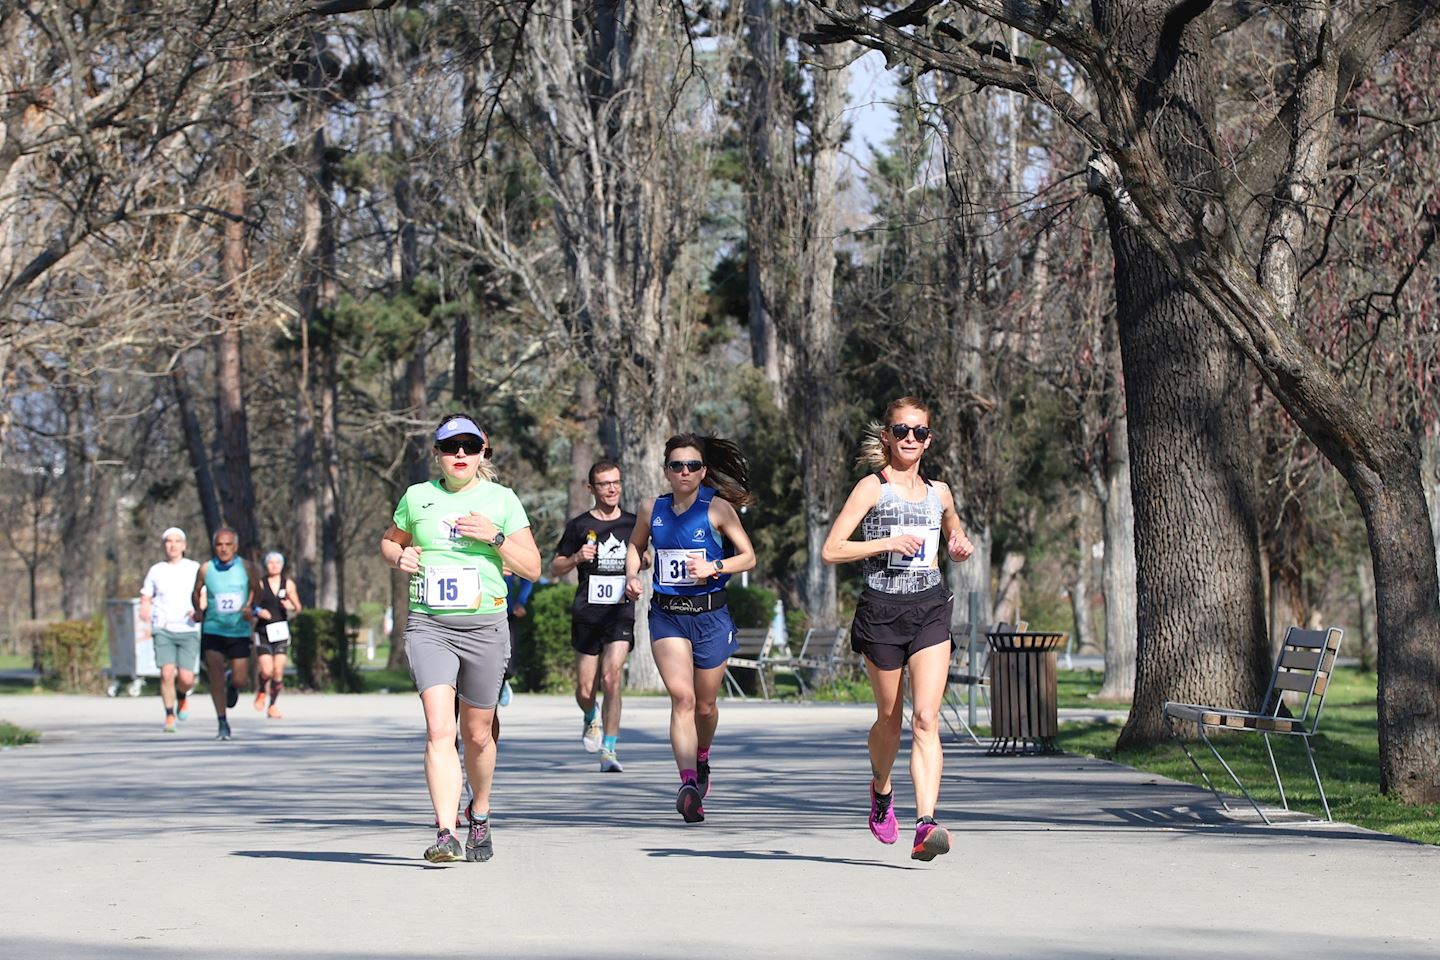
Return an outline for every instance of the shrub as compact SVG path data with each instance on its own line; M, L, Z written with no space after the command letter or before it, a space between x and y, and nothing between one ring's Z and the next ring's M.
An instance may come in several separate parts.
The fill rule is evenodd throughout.
M40 741L41 735L37 732L14 724L7 721L0 721L0 746L16 746L36 743Z
M98 693L104 688L102 669L106 651L102 626L98 620L75 620L49 623L41 635L42 682L64 692L79 693Z
M290 652L301 686L317 690L355 692L360 689L359 677L350 660L350 647L348 631L341 628L342 621L347 627L357 620L352 616L340 620L334 611L312 608L302 611L290 620L292 639Z
M573 682L574 653L570 644L571 626L571 608L577 587L571 584L554 583L536 586L526 607L527 616L518 621L515 678L518 688L528 691L561 691Z
M727 604L730 610L732 618L737 628L767 628L772 623L777 596L774 591L760 586L743 587L732 581L727 588L728 594Z

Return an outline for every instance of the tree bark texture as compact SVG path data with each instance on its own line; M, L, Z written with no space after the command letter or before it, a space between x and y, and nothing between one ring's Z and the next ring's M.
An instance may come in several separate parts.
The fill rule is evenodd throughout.
M229 68L232 141L223 148L224 205L228 216L223 223L220 260L221 296L226 304L216 352L217 422L222 464L217 477L223 520L236 530L241 555L252 561L258 561L263 548L257 521L244 394L243 338L246 310L244 293L249 264L247 167L249 162L243 141L249 135L252 105L247 77L250 68L247 58L236 54Z
M1259 569L1255 451L1249 419L1246 361L1144 241L1112 211L1108 211L1114 253L1117 313L1126 390L1136 551L1138 648L1133 706L1118 743L1128 746L1162 742L1167 736L1159 711L1165 700L1255 708L1268 679L1269 663ZM1214 113L1209 34L1194 22L1168 47L1161 42L1165 11L1155 4L1124 0L1095 3L1096 26L1126 63L1151 65L1135 82L1133 94L1146 110L1139 120L1150 133L1171 179L1198 194L1217 185L1217 158L1208 144Z
M191 470L195 480L197 495L206 527L207 541L211 540L222 521L204 438L182 357L171 370L171 381Z
M1103 474L1102 518L1104 545L1102 583L1105 599L1105 632L1104 675L1098 697L1104 699L1132 699L1134 692L1137 651L1137 582L1134 516L1131 489L1128 428L1124 397L1117 394L1107 430ZM1118 365L1118 353L1111 353L1110 363Z
M1072 610L1073 630L1071 640L1073 650L1099 649L1096 640L1090 603L1090 576L1092 565L1091 545L1094 541L1094 529L1097 504L1093 495L1083 485L1077 488L1075 499L1076 520L1075 531L1076 560L1068 586Z
M745 30L749 60L746 66L746 190L745 197L749 331L753 365L762 372L780 404L785 401L782 378L781 349L773 311L782 306L775 301L785 297L776 285L783 279L784 264L777 257L793 207L785 198L786 174L794 168L793 140L789 134L793 110L784 89L785 67L776 19L779 11L772 0L745 0Z

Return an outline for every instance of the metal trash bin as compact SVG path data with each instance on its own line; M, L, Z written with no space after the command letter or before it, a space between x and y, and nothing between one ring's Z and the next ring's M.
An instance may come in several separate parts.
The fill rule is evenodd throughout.
M142 621L139 612L139 599L110 599L105 602L106 625L110 657L109 680L106 690L108 696L113 697L118 694L122 681L126 681L126 691L130 697L138 697L143 691L145 678L159 677L150 625Z
M1058 687L1056 651L1065 644L1066 634L1062 632L1001 632L986 634L992 653L990 661L992 742L986 753L994 755L1051 754L1060 752L1055 742L1058 729Z

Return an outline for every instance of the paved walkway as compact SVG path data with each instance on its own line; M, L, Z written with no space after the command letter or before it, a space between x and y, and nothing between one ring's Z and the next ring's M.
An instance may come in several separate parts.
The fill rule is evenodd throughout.
M17 696L0 699L0 717L46 731L42 745L0 752L0 956L8 958L299 958L383 960L426 957L656 958L853 957L1193 958L1302 956L1310 960L1440 956L1440 851L1342 825L1261 827L1221 817L1209 793L1109 764L1072 758L990 759L974 748L949 747L940 813L955 834L956 851L928 865L911 862L904 845L883 848L864 829L868 706L724 703L707 822L687 827L672 810L675 775L666 742L667 701L631 697L621 749L628 772L604 777L578 743L578 711L562 697L520 697L503 712L505 730L495 805L496 858L488 864L427 865L418 856L432 835L420 767L420 711L414 696L286 696L287 719L264 722L243 702L233 714L237 740L217 744L207 701L176 737L161 734L158 700ZM896 778L901 815L911 812L903 770Z

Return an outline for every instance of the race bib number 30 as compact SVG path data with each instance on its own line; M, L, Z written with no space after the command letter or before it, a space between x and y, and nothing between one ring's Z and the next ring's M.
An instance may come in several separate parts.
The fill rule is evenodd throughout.
M931 567L939 547L940 528L921 525L896 525L891 527L890 534L896 536L909 535L922 539L922 548L910 558L898 552L891 552L888 556L888 568L894 570L918 569Z
M481 601L478 566L438 566L425 568L422 584L424 604L434 609L476 609Z
M214 599L216 611L223 614L233 614L241 611L245 600L245 595L240 593L217 593Z
M588 580L588 603L592 605L613 605L622 603L625 598L625 576L601 576L591 575Z
M662 586L689 586L698 585L701 581L689 576L686 562L691 559L702 561L706 560L705 550L662 549L657 551L656 563L657 581Z

